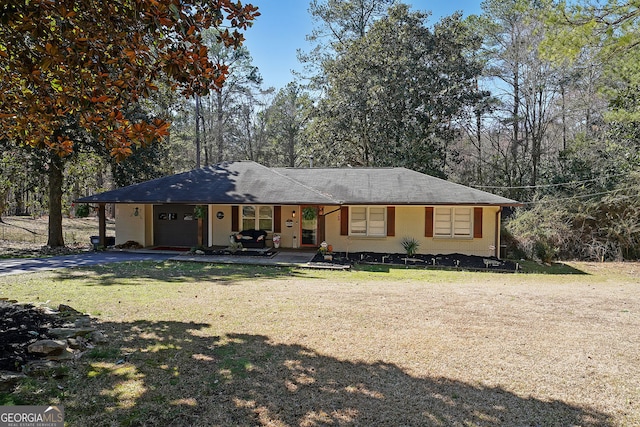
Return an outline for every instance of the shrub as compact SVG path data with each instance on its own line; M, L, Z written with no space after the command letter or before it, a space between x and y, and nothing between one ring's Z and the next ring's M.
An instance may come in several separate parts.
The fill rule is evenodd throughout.
M406 237L402 239L401 244L405 251L408 257L411 257L415 255L420 245L418 241L417 240L413 238L408 238Z
M90 208L88 204L82 204L77 206L75 215L79 218L83 218L88 217L90 212Z
M515 252L523 254L525 258L539 260L546 263L550 262L560 254L566 252L572 234L570 216L566 209L549 202L543 200L530 209L519 208L513 217L506 224L506 228L516 244Z
M564 259L579 259L603 261L609 260L640 259L640 198L637 193L637 184L614 191L606 192L603 197L588 199L569 198L536 200L532 208L519 208L514 216L505 222L505 232L503 236L508 244L511 239L512 252L524 254L525 258L536 259L547 262L555 258ZM629 182L638 183L640 179L629 178Z

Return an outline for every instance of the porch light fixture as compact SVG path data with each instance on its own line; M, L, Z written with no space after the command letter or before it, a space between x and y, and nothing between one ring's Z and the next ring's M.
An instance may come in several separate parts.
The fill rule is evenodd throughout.
M296 212L294 209L292 212L292 217L295 218L296 216Z
M135 207L133 215L136 217L139 216L139 208L137 207Z

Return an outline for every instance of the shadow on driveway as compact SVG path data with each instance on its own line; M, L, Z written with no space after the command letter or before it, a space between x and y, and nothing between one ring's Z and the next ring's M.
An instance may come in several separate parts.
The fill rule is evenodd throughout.
M0 276L33 272L53 270L67 268L83 267L102 264L135 261L152 261L163 262L175 256L175 254L163 253L144 253L122 252L89 252L77 254L44 258L5 259L0 261Z

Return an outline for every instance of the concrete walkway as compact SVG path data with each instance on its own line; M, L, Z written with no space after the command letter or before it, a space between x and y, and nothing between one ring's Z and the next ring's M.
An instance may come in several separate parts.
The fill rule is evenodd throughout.
M240 255L236 256L230 255L217 255L211 256L203 255L183 254L170 259L178 261L203 262L206 263L255 265L266 266L279 266L326 269L343 270L349 269L350 266L337 265L326 263L313 263L311 262L316 252L287 250L278 250L276 254L272 257L262 256L246 256Z
M58 269L81 267L111 263L135 261L152 261L161 262L169 260L173 261L252 265L332 269L346 270L350 266L344 266L321 263L310 263L315 253L299 251L278 251L273 257L259 256L243 256L221 255L212 256L187 254L171 251L139 250L131 251L113 251L91 252L70 255L41 258L7 259L0 259L0 276Z

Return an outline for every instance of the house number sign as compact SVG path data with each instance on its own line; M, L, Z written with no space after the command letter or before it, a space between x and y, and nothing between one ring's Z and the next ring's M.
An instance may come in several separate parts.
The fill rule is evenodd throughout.
M223 219L224 217L224 212L220 211L219 210L216 214L216 217L219 219Z

